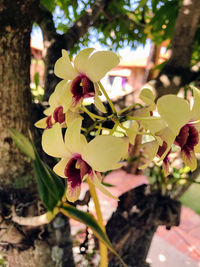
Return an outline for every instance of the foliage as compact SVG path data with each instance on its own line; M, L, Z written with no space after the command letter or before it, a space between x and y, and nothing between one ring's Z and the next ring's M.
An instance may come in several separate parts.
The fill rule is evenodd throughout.
M126 0L120 0L118 1L109 1L97 19L92 24L89 30L85 35L81 37L80 42L76 44L70 53L74 53L84 47L87 47L89 43L93 44L98 41L102 46L115 50L128 46L134 48L135 48L139 45L145 45L147 38L151 38L156 44L159 44L165 40L172 38L174 27L181 1L177 0L165 1L167 0L140 0L136 1ZM70 0L49 0L47 1L41 0L41 2L48 10L54 14L54 20L56 28L59 33L66 33L69 28L83 15L85 14L85 10L91 7L94 2L93 0L82 1L78 0L68 1ZM198 35L196 39L198 41Z

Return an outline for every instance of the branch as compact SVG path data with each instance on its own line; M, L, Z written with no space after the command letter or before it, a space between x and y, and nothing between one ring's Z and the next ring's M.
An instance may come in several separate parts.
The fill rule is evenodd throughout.
M36 21L37 23L40 27L42 31L44 40L46 41L50 41L54 38L60 34L57 34L53 19L52 13L49 11L44 7L40 4L37 8L36 6L35 15Z
M12 221L20 225L36 227L46 224L50 223L54 218L57 214L58 212L57 209L54 213L48 212L39 216L29 217L27 217L17 216L13 205L12 210Z
M183 0L176 22L174 31L174 35L172 41L171 57L170 58L158 76L156 80L156 84L157 96L160 97L168 93L177 94L180 88L181 87L193 81L198 77L200 73L195 72L190 69L190 64L192 52L193 44L196 32L198 28L200 21L200 0L194 0L186 1L188 0Z
M80 39L88 30L94 22L98 17L99 15L103 10L105 6L106 2L106 0L96 0L93 6L90 7L75 23L67 32L68 33L64 34L64 38L66 43L66 49L69 50L73 47L75 43L77 43Z

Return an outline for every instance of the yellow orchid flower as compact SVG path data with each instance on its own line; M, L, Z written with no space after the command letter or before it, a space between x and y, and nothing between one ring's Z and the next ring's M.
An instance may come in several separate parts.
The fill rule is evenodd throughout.
M158 99L157 104L157 109L162 121L166 123L167 127L158 132L155 132L155 136L159 136L163 141L163 145L160 145L157 153L155 154L156 149L154 149L154 153L149 153L150 157L148 163L150 163L157 154L163 162L168 164L167 160L169 152L173 143L177 145L181 148L181 155L184 162L192 171L196 169L197 165L197 161L194 153L199 151L199 132L196 126L195 121L200 120L200 111L199 107L200 99L200 92L197 88L193 87L194 97L193 101L194 101L192 109L189 102L184 99L174 95L166 95ZM146 92L145 95L150 97L151 102L152 100L152 95ZM155 128L162 125L162 123L158 123ZM154 124L151 124L151 131L154 127ZM158 143L154 142L155 146L158 147ZM146 124L150 123L147 120Z
M88 143L84 135L80 134L82 120L79 118L71 122L67 129L63 140L61 124L57 123L50 128L44 131L42 138L42 146L44 151L51 156L61 158L61 159L54 167L54 171L60 176L67 179L67 188L66 195L68 200L73 202L79 198L82 180L88 176L101 191L107 195L116 199L116 198L109 193L101 183L99 178L101 172L115 169L120 167L119 161L123 157L124 151L124 147L127 147L127 143L123 139L112 136L98 136Z
M35 123L35 126L39 128L51 128L53 124L59 122L60 124L64 124L65 122L65 114L64 109L66 110L70 104L66 102L68 101L64 101L66 97L66 94L68 94L69 90L68 91L69 82L65 81L60 81L62 82L59 82L54 91L49 98L49 107L46 109L45 109L44 113L47 117L44 118Z
M62 57L57 60L55 64L55 70L54 68L55 75L62 79L70 81L70 87L69 89L71 93L68 96L67 102L71 102L72 109L78 107L82 102L84 98L94 97L94 103L97 108L101 111L105 113L106 111L104 106L101 101L99 97L100 93L98 83L105 75L108 71L117 66L119 62L119 58L116 54L111 51L95 51L94 48L88 48L83 50L77 54L73 63L70 60L68 54L66 50L62 50Z
M79 113L76 111L74 112L69 109L71 103L68 98L72 95L70 89L69 91L70 84L68 81L62 80L63 81L59 82L54 91L49 98L49 108L45 109L44 113L47 117L44 118L35 123L35 126L39 128L47 129L52 127L55 123L59 122L62 126L66 126L67 125L75 118L81 117Z

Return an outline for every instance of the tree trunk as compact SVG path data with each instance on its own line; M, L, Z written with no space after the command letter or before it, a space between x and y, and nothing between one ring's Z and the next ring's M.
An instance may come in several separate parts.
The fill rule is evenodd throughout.
M68 220L59 215L51 225L36 228L24 227L13 223L10 215L12 206L16 207L16 211L19 216L33 216L41 214L44 210L39 200L37 193L35 180L33 174L31 161L19 150L13 142L8 131L8 127L16 129L27 136L31 126L31 106L30 77L30 34L34 18L34 13L35 7L39 4L39 0L21 0L17 1L13 0L0 0L0 107L0 169L0 234L1 238L0 243L0 253L5 255L6 260L11 267L17 266L24 267L36 267L74 266L72 254L72 242L70 239L70 229Z
M145 262L154 233L159 225L166 225L168 228L179 225L180 219L180 210L181 204L176 200L172 200L170 197L164 196L157 192L151 194L147 185L142 185L120 196L120 201L117 209L108 222L106 228L109 237L115 248L128 266L135 267L142 267L147 266ZM109 267L117 267L121 265L118 259L114 256L110 255Z

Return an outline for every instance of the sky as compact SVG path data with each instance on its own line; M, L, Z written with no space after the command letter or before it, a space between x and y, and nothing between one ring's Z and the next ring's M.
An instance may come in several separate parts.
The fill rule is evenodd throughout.
M118 51L121 57L125 60L129 60L132 58L141 58L148 57L150 48L150 41L147 41L147 43L144 48L142 45L141 45L137 47L138 48L134 50L129 47L128 46L122 49L118 49ZM39 43L43 42L43 39L41 29L38 27L33 27L33 29L31 35L35 42L39 42ZM95 44L91 44L97 49L100 50L104 50L106 49L102 49L101 45L97 42Z

